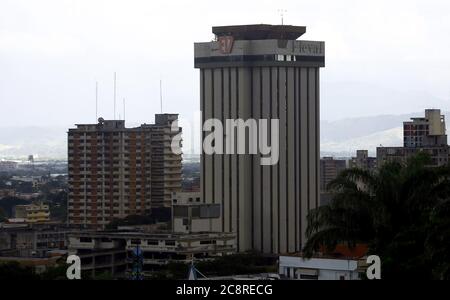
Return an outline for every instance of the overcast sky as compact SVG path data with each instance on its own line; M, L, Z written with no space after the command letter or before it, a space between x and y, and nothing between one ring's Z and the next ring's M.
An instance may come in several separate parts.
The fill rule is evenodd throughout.
M322 95L321 110L323 119L367 115L364 102L346 102L341 99L333 99L327 89L353 82L369 84L388 89L428 94L448 101L450 94L450 2L446 0L403 1L391 0L362 1L260 0L250 1L238 0L216 1L80 0L0 0L0 127L15 125L64 126L76 123L95 122L95 82L99 81L99 115L109 118L113 116L113 72L117 71L118 89L118 111L125 96L127 122L140 123L153 121L153 114L159 112L159 78L163 79L164 112L177 112L188 119L199 106L198 70L193 69L193 43L212 40L211 26L256 23L280 24L279 8L286 9L285 24L308 26L303 39L326 41L326 68L322 70ZM392 108L393 112L409 113L412 109L400 103L381 97L378 108L369 110L373 114L387 113L385 107Z

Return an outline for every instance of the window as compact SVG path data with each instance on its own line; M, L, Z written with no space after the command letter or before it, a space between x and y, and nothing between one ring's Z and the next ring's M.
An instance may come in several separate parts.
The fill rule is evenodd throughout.
M300 279L316 280L318 280L318 275L301 274L300 274Z
M200 218L219 218L220 216L220 205L218 204L214 204L210 205L202 205L200 208Z
M203 245L216 244L216 240L203 240L205 241L200 241L200 244Z
M296 271L297 275L300 279L314 280L318 280L318 270L314 269L311 269L301 268Z
M180 206L174 206L173 209L173 216L176 217L187 217L188 215L188 207Z
M132 239L131 242L132 245L140 245L141 244L141 240L137 239Z

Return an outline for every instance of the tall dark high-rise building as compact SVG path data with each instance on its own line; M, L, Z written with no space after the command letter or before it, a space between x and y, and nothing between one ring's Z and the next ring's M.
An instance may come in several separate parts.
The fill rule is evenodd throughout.
M335 159L332 157L323 157L320 161L320 190L323 192L327 191L327 188L330 182L337 178L340 173L347 168L346 164L346 160L340 159Z
M296 40L306 32L306 27L281 25L244 25L234 26L213 27L215 41L195 44L195 67L200 69L200 101L203 121L210 119L220 119L224 125L227 119L259 120L270 119L279 119L279 134L275 140L270 138L273 128L269 126L269 143L279 143L279 161L272 165L261 165L261 154L201 154L201 190L203 201L210 203L220 203L223 208L221 212L222 222L210 229L215 231L236 232L239 252L253 249L268 253L278 253L299 252L305 241L306 218L308 211L319 205L319 69L324 66L324 42ZM208 132L202 132L204 141ZM224 134L224 146L227 141Z

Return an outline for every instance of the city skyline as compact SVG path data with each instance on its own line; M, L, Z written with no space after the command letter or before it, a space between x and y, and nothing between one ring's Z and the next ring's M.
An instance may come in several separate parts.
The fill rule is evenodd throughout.
M251 3L233 0L225 2L198 1L193 4L177 0L149 2L142 0L43 0L39 2L5 0L0 5L0 109L5 112L0 121L0 279L155 280L167 279L246 280L436 280L450 279L449 247L450 209L450 152L445 118L450 112L450 89L445 79L450 77L450 45L445 34L450 32L450 5L441 0L398 2L345 0L316 2L281 0L275 8L269 0ZM221 284L223 294L250 295L253 284ZM62 147L67 158L51 158ZM179 294L193 294L184 282ZM199 291L207 296L211 286ZM271 281L257 286L273 287Z

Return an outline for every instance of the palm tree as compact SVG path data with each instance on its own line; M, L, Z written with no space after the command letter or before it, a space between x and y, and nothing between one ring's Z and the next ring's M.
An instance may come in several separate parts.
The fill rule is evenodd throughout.
M342 172L328 187L334 196L330 204L311 211L308 216L307 236L308 240L303 250L306 257L310 257L323 246L330 251L343 242L352 248L358 243L368 244L370 253L379 255L382 259L384 278L398 276L420 278L437 278L448 277L450 272L449 261L441 260L450 257L441 255L446 249L438 249L443 241L441 233L446 233L445 242L450 245L449 209L450 189L450 166L433 168L428 166L430 159L428 155L421 153L402 164L398 162L385 163L376 173L358 169L349 169ZM438 266L434 269L431 265Z

